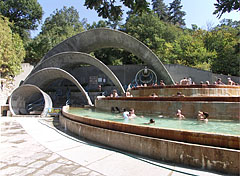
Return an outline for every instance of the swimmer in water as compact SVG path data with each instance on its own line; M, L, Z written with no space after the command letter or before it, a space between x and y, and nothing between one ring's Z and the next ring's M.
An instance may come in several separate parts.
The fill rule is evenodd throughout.
M148 123L144 123L144 124L149 125L150 124L154 124L155 126L155 120L154 119L150 119Z
M124 121L128 121L129 117L129 110L128 112L125 108L123 111L124 111L123 114Z
M135 112L133 108L132 107L129 111L129 118L132 119L137 117L135 114Z
M204 112L200 111L199 110L197 119L200 121L207 123L208 121L208 116L209 116L208 112Z
M185 117L182 113L180 109L178 109L176 115L179 119L180 120L185 119Z

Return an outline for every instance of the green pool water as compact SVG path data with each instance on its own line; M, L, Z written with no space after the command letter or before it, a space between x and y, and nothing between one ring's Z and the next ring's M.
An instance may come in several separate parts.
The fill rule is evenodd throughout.
M93 118L106 120L125 123L141 125L147 125L143 123L145 123L149 122L149 121L152 117L155 121L155 126L154 124L150 124L150 126L166 128L184 130L196 131L201 132L208 132L222 134L239 135L240 137L240 122L238 121L229 121L211 120L210 118L208 123L201 122L194 119L189 119L181 120L173 118L169 118L154 116L150 116L144 115L144 117L140 117L140 116L134 119L126 121L123 118L122 113L117 114L113 113L100 111L95 109L94 109L72 108L71 107L68 111L69 113L81 116L89 117Z

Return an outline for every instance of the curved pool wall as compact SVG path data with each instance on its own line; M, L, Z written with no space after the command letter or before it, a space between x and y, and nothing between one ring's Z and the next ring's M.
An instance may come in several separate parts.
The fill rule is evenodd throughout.
M175 130L136 125L96 119L74 115L67 112L68 107L64 107L60 119L60 124L66 129L80 136L93 141L129 152L137 154L159 160L205 169L217 171L222 173L235 174L239 174L240 166L239 162L240 160L240 150L239 152L240 141L239 136L229 135L223 135L208 133L195 132L179 130Z
M183 114L187 118L197 118L198 111L205 111L209 113L209 119L234 120L240 120L240 113L239 109L240 105L240 97L122 97L114 98L106 97L108 98L96 99L95 102L95 107L102 110L107 111L111 111L111 107L126 108L134 108L136 113L143 114L154 114L172 117L176 116L176 110L181 109Z
M134 97L147 96L152 95L150 94L155 93L159 96L169 97L177 94L177 92L180 92L186 96L192 96L196 97L201 96L221 96L223 97L240 96L240 86L217 85L168 85L166 86L155 86L143 87L139 87L131 89L131 93Z

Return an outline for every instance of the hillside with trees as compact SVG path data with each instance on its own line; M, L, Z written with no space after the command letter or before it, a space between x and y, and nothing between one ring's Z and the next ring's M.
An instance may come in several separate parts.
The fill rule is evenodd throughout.
M13 0L8 0L4 1L0 1L0 24L0 64L2 75L15 75L19 73L20 66L21 62L28 62L35 65L52 48L64 40L70 37L86 30L102 27L106 27L122 31L138 39L150 48L159 58L165 64L179 64L211 71L214 73L230 75L236 76L240 76L239 66L240 60L240 21L233 21L229 19L223 19L219 25L212 27L208 30L202 29L193 24L191 29L186 27L184 18L187 13L182 8L181 0L172 0L170 4L165 4L163 0L152 0L151 4L144 0L121 0L122 5L117 4L115 1L107 0L103 1L85 0L85 4L86 8L93 9L105 20L96 21L91 24L87 24L87 19L81 19L77 10L73 7L57 9L44 21L41 27L41 32L34 38L30 38L30 31L36 29L42 17L43 12L41 7L37 0L21 0L17 2ZM145 64L131 53L121 49L111 48L105 48L90 53L108 65L135 64ZM214 4L217 9L213 12L219 19L223 13L235 10L239 10L239 3L233 0L231 4L224 0L219 0ZM123 12L122 6L128 7L127 17L124 22L123 17Z

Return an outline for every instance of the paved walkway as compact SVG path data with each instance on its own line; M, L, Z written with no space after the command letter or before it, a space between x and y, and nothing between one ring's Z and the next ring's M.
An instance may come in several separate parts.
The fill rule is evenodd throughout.
M12 176L16 175L18 176L37 175L41 176L46 175L57 176L68 175L72 176L76 175L81 176L85 175L90 176L100 176L104 175L111 176L133 176L131 175L144 176L148 175L151 176L181 176L185 175L216 176L217 174L191 169L179 167L150 160L141 157L118 151L79 139L73 137L59 130L54 126L51 118L47 119L29 118L21 118L1 117L0 120L1 129L0 148L0 176Z

